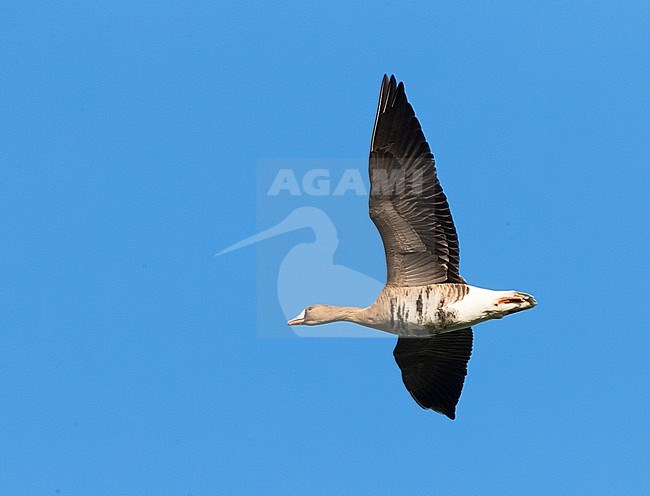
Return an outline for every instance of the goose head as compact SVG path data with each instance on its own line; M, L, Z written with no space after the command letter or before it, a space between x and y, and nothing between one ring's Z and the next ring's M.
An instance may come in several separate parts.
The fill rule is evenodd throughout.
M320 304L307 307L295 317L287 322L288 326L302 325L306 325L310 326L323 324L340 321L355 321L355 316L357 316L362 309L351 307L342 307Z
M288 326L303 325L317 325L332 321L331 320L331 316L330 307L326 305L312 305L304 309L295 317L287 322Z

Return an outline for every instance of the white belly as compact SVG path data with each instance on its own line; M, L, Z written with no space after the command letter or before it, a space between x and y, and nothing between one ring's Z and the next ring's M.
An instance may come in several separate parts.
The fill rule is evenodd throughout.
M489 311L499 292L466 285L449 284L420 287L401 288L398 292L391 294L389 301L389 319L386 330L395 334L412 335L426 335L457 330L494 318Z

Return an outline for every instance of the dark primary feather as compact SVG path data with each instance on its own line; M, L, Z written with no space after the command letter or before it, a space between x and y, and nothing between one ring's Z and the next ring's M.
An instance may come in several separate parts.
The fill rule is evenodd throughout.
M405 95L403 83L396 84L394 75L389 79L384 75L371 145L370 166L371 191L369 204L371 217L382 237L387 261L387 282L401 286L418 286L448 282L465 283L459 274L459 255L458 238L446 198L437 177L434 159L414 112Z
M430 409L443 414L451 419L455 419L455 409L460 397L467 371L467 365L472 352L473 334L471 328L437 334L429 338L417 338L399 337L394 353L395 359L402 372L402 379L408 391L418 404L425 409Z

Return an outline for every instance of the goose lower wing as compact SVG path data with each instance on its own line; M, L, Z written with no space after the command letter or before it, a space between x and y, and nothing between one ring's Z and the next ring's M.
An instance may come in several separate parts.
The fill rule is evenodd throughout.
M456 406L459 400L467 373L467 365L472 352L473 340L473 333L471 327L423 338L399 337L393 356L401 370L404 384L415 401L424 409L430 409L454 419Z

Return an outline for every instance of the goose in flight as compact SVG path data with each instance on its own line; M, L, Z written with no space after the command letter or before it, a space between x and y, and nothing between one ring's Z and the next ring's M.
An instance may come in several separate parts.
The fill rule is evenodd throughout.
M404 384L415 401L424 409L430 409L454 419L473 345L473 325L534 307L537 303L531 295L516 291L496 291L470 286L459 273L459 243L448 203L437 176L434 159L414 112L405 94L403 83L384 74L372 138L369 163L370 183L369 212L382 238L386 258L387 281L374 302L366 308L332 306L320 304L307 307L296 317L288 321L289 325L317 325L340 321L346 321L398 335L394 356L401 371Z

